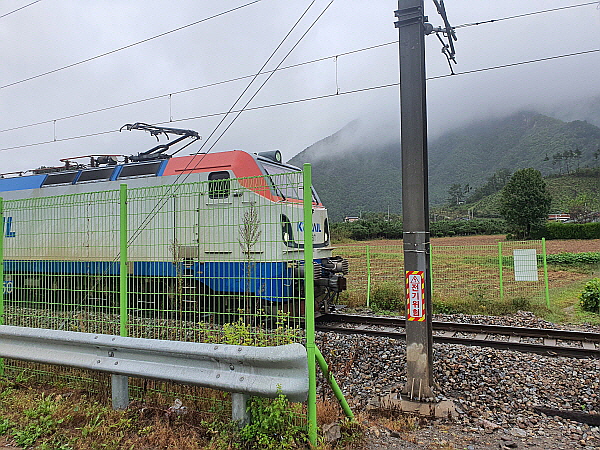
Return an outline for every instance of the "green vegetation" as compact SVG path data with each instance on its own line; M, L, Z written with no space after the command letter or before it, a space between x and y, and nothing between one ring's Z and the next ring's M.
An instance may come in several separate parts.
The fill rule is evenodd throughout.
M540 172L531 168L519 170L515 172L503 189L501 193L500 213L503 217L511 229L516 234L518 239L529 238L533 232L543 227L547 219L551 203L551 197Z
M376 239L402 239L402 222L398 219L393 218L389 221L381 217L376 216L348 223L334 223L331 227L332 239L336 242L343 242L350 239L360 241ZM508 230L504 221L500 219L474 219L470 220L440 220L430 223L430 232L432 237L479 235L505 234Z
M580 297L581 307L586 311L596 313L600 313L600 278L594 278L587 283Z
M276 399L269 399L254 397L250 400L248 408L252 415L252 423L245 426L239 433L242 442L253 448L269 450L292 449L306 444L308 439L305 429L294 424L295 415L299 413L301 408L299 404L290 404L285 396L280 394Z
M600 222L579 224L575 223L565 223L551 222L545 224L536 234L543 236L549 239L600 239Z
M391 311L400 312L404 311L405 306L404 299L404 288L399 282L387 282L376 286L375 286L371 295L371 306L376 311Z
M502 187L508 173L527 167L535 168L545 175L563 175L563 181L581 179L586 171L598 170L600 163L598 148L600 140L600 128L583 121L565 122L532 112L521 112L503 118L481 121L447 133L429 142L429 192L431 204L438 207L448 202L448 191L453 185L460 186L460 194L465 202L474 206L477 214L494 214L493 205L486 205L484 199ZM389 212L397 214L401 212L400 144L390 138L383 143L371 136L361 135L359 125L353 122L333 135L309 147L294 157L289 163L299 166L308 161L313 164L313 182L334 223L342 220L346 216L359 216L367 212ZM596 195L591 196L595 203L600 202L599 178L588 177L588 181L577 181L571 190L564 186L552 188L553 181L549 183L549 189L554 198L553 211L568 212L568 202L576 198L572 191L587 192L589 186L595 185ZM554 154L560 154L562 159L554 164ZM386 136L400 135L390 129ZM567 176L566 163L571 175ZM600 210L599 204L592 209Z
M135 402L125 411L114 411L107 407L105 397L57 386L37 385L32 382L17 382L0 378L0 439L27 449L31 448L47 450L167 448L224 450L225 449L278 449L307 448L305 428L294 423L303 407L299 404L290 404L282 394L276 399L254 398L248 403L255 422L240 430L237 425L212 414L201 412L197 401L190 403L184 414L176 414L161 397L145 402Z
M547 316L550 311L544 306L538 303L532 302L527 297L513 297L502 300L494 297L488 297L484 291L480 290L473 290L468 296L454 297L447 297L441 298L435 294L433 300L433 314L464 314L493 315L497 316L513 314L519 311L531 311L541 317Z

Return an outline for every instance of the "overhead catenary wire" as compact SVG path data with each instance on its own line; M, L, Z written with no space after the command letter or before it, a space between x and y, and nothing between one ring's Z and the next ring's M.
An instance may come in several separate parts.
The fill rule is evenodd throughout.
M0 129L0 133L18 130L74 118L97 113L150 101L166 98L171 98L172 96L242 80L254 77L254 73L242 76L175 91L168 93L144 98L106 107L93 109L88 111L22 125ZM589 2L550 9L536 11L527 13L482 21L464 24L453 27L455 29L493 23L501 21L557 11L574 8L593 5L600 5L597 0ZM371 50L390 45L398 44L398 40L387 42L345 52L335 54L278 68L279 71L290 69L331 59ZM259 75L269 74L272 71L263 71ZM22 79L20 82L27 81Z
M313 0L308 6L300 17L288 32L255 75L254 77L233 103L229 109L197 151L193 154L195 156L199 155L212 137L245 94L260 74L282 46L302 20L314 4L316 0ZM128 238L128 246L134 241L157 213L161 210L171 196L178 191L182 184L191 176L191 172L185 173L194 160L192 157L177 177L170 185L170 188L156 204L132 235ZM202 153L202 159L211 151L225 133L265 85L271 77L309 32L321 18L334 1L332 0L328 4L280 61L275 70L273 70L267 79L258 87L254 93L241 109L237 111L234 118L221 133L207 151Z
M173 182L169 185L169 189L157 201L151 210L132 234L127 238L127 247L131 246L150 222L176 192L190 175L190 173L184 175L185 171L193 161L193 157L186 166ZM209 137L214 134L230 112L234 109L236 105L251 86L270 61L288 38L314 4L316 0L313 0L276 48L271 54L250 82L234 102L222 120L214 128ZM296 47L301 40L306 36L306 31L296 43L292 49ZM290 50L279 64L280 66L289 55L291 51ZM198 155L208 140L205 142L195 154ZM120 251L113 260L113 262L117 261L120 257ZM309 29L319 20L323 13L315 20ZM257 90L252 99L265 84L264 82ZM334 0L331 1L325 10L329 7ZM179 181L182 176L184 177L183 181ZM244 105L247 106L249 102Z
M427 77L427 81L450 77L453 77L494 70L547 61L585 55L600 52L600 49L592 49L577 52L511 63L492 66L460 72L456 72L454 75L449 74ZM244 108L244 111L252 111L323 99L353 94L392 87L399 86L399 82L395 82L386 84L333 93L281 102ZM94 133L38 142L2 148L0 148L0 151L5 151L67 141L119 132L116 130L105 130ZM160 125L187 121L213 117L227 114L227 112L218 112L176 119L172 121L158 122L153 125ZM231 113L236 113L242 110L232 110Z
M149 101L161 99L206 88L212 87L256 77L256 73L237 77L197 86L167 93L110 106L95 109L83 112L28 124L2 129L0 129L0 133L22 129L30 127L42 125L58 121L75 118L119 108L133 105ZM276 71L281 71L328 60L334 58L349 55L382 47L398 43L398 41L391 41L384 43L370 46L315 59L285 66L275 69L266 71L262 71L257 75L267 75Z
M584 3L559 7L550 9L542 10L526 13L516 15L508 16L501 18L463 24L454 27L452 28L456 29L492 23L518 18L526 17L535 15L570 9L585 6L596 5L600 5L599 0Z
M19 11L24 9L37 3L43 0L35 0L35 1L20 7L8 12L1 15L0 14L0 19L1 19Z

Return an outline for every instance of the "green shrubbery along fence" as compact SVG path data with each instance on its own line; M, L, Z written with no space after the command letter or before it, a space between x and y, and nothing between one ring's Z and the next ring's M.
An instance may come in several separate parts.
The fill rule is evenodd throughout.
M332 233L335 239L339 241L345 239L360 240L387 239L402 239L403 235L403 226L402 221L395 218L387 221L384 217L377 217L358 220L353 222L332 224ZM486 234L487 235L508 233L508 229L505 222L500 219L473 219L469 220L438 220L430 223L430 236L437 237Z
M434 303L441 312L462 312L460 305L468 303L481 313L503 313L530 305L549 306L548 276L544 241L516 241L500 242L496 245L450 246L432 246L431 253L432 274ZM351 271L348 277L349 290L342 300L353 306L371 306L379 309L404 311L403 245L401 240L395 245L350 243L338 244L336 253L350 260Z

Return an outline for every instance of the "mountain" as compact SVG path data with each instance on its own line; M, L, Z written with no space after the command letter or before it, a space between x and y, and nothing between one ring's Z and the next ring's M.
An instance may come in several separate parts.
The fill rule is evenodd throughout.
M579 167L592 166L599 164L593 153L600 149L600 128L581 120L566 122L533 112L521 112L503 118L484 120L447 133L429 143L429 181L430 201L432 205L444 204L451 184L480 186L497 170L506 168L513 172L519 168L534 167L546 175L566 170L566 164L570 165L569 170ZM400 143L393 137L399 135L398 128L378 126L375 131L359 121L354 121L332 135L310 146L288 162L299 167L307 161L313 166L313 183L323 202L328 208L333 221L342 220L344 216L357 216L367 211L401 213L401 178ZM580 151L580 158L555 159L555 154Z

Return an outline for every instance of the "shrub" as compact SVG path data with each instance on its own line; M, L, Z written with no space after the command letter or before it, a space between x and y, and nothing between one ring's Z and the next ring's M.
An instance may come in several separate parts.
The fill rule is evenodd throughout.
M563 253L553 254L547 255L547 263L551 264L566 265L582 265L587 264L591 265L600 263L600 252L584 252L580 253Z
M403 311L405 307L404 302L404 286L396 282L386 282L373 288L371 296L371 303L374 309L393 311Z
M579 224L575 223L570 223L550 222L545 224L545 228L540 231L539 237L546 237L546 239L600 239L600 222Z
M600 278L594 278L586 284L584 290L580 296L580 303L583 309L590 312L599 313L600 311Z
M240 432L240 438L252 448L260 448L266 450L276 450L297 448L306 443L307 437L305 431L299 426L294 423L295 415L299 414L301 408L300 404L291 404L283 394L279 394L276 399L269 399L258 397L251 398L248 409L252 415L252 422L244 427Z

